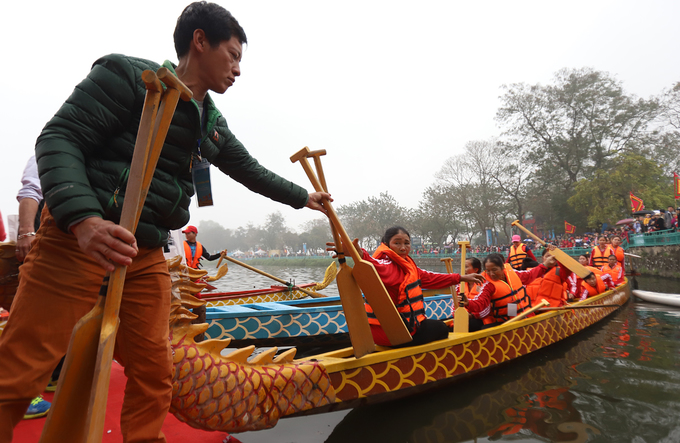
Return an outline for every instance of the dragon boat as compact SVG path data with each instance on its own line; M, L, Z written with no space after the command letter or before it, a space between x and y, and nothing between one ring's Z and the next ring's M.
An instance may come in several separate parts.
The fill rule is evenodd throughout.
M188 291L206 301L208 307L225 306L260 303L277 302L309 298L309 292L314 293L319 297L325 297L317 292L326 288L334 281L338 271L334 260L325 270L323 281L302 284L298 285L290 284L286 286L282 285L273 285L268 288L226 292L205 291L208 282L216 280L226 274L227 264L223 265L220 270L224 270L219 277L207 277L207 271L185 268L182 272L190 278L191 282L185 282ZM179 259L175 258L168 261L173 262Z
M194 428L234 433L270 428L276 425L279 418L327 412L355 407L364 403L391 399L434 388L530 354L577 333L600 321L630 299L628 281L620 286L597 296L574 304L580 308L548 311L535 316L473 333L451 333L446 339L419 346L400 348L377 347L376 352L355 359L351 347L295 359L296 349L292 348L280 353L275 346L253 356L253 345L228 352L230 340L207 340L196 344L194 337L208 330L209 324L192 324L193 315L187 309L200 305L202 301L173 288L173 306L169 339L173 350L173 394L171 413Z
M205 334L208 339L232 339L230 346L294 346L298 348L323 345L349 345L350 339L344 312L339 297L325 297L322 302L317 299L294 300L275 303L264 303L213 307L207 306L206 319L209 326ZM450 294L428 296L424 298L427 318L444 320L452 317L452 298Z

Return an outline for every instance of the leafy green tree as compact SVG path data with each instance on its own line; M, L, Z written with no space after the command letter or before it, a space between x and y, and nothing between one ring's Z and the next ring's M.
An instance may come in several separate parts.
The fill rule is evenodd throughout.
M673 193L668 175L654 161L637 154L626 153L616 157L613 161L612 167L608 170L597 170L591 180L582 179L576 184L575 193L569 200L569 204L577 211L587 214L588 225L594 227L601 223L614 223L620 219L630 217L631 211L629 193L632 192L643 200L647 208L664 208L669 205L673 205Z
M648 142L650 132L648 127L658 113L658 103L654 100L647 101L625 94L620 82L611 77L608 73L583 68L579 69L563 69L557 72L551 85L529 85L521 83L504 86L505 94L501 97L502 105L495 118L504 128L504 133L508 154L520 154L524 162L550 174L554 183L559 183L568 193L579 179L591 177L596 170L608 168L611 160L621 152L630 151Z

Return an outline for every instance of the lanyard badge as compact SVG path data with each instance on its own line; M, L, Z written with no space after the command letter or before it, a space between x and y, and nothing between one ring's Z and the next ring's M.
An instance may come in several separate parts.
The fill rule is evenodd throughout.
M199 146L199 155L192 158L192 177L195 193L197 197L197 202L199 207L208 206L212 206L213 204L210 177L210 163L204 158L200 157L200 144Z

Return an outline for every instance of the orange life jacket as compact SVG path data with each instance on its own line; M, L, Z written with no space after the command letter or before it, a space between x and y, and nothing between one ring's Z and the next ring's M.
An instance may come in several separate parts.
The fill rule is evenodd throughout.
M594 287L589 284L584 280L582 282L582 287L588 291L588 295L587 298L593 297L602 293L606 291L607 287L601 277L601 271L587 267L587 268L592 270L595 275L596 279L596 287Z
M536 295L531 297L532 303L533 305L543 299L547 300L550 304L551 307L559 307L565 304L566 298L566 285L563 283L559 274L560 270L559 266L555 266L554 268L548 271L540 281L540 285L536 293Z
M617 258L618 263L619 263L624 271L625 273L625 251L619 246L615 247L617 248L611 247L612 251Z
M592 258L592 263L595 268L601 269L608 261L608 257L614 253L611 246L607 245L603 254L598 245L593 249L591 254Z
M601 271L610 275L616 286L620 285L624 281L622 269L621 265L617 263L612 269L608 263L602 267ZM619 279L619 275L621 276Z
M184 243L184 248L187 265L188 266L195 269L198 269L198 265L201 258L203 254L203 248L200 242L196 241L196 252L195 256L192 256L192 252L190 246L186 240Z
M526 246L521 244L516 248L513 244L510 248L509 259L509 264L515 269L519 269L522 265L523 260L527 257Z
M401 268L406 275L399 288L398 299L395 305L406 326L413 336L421 322L426 319L424 303L418 269L414 261L408 256L405 258L401 257L387 246L382 243L374 253L372 257L377 258L384 254L388 256L391 261ZM380 324L371 307L368 303L364 303L367 314L369 324L380 326Z
M463 291L467 298L469 299L473 299L477 297L481 290L481 286L479 284L475 283L469 283L465 284L461 283L464 289Z
M502 323L510 319L508 315L508 304L513 303L517 303L517 314L518 314L531 307L531 301L522 282L510 264L506 263L504 267L505 281L500 280L494 281L489 278L486 272L482 273L487 282L494 285L495 291L491 299L491 315L483 319L484 324Z

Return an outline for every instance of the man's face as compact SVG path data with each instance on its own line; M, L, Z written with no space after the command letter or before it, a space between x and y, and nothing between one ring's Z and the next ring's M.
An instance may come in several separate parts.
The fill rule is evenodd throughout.
M610 268L612 268L617 264L617 260L615 256L611 255L613 256L608 257L608 263Z
M240 63L242 55L242 44L235 35L229 40L223 40L216 48L208 45L202 65L202 79L209 90L221 94L234 84L236 77L240 76Z
M185 235L186 240L193 243L196 239L196 233L190 232L186 232Z

